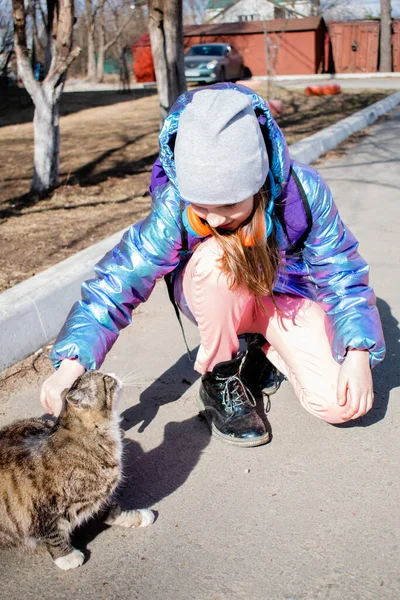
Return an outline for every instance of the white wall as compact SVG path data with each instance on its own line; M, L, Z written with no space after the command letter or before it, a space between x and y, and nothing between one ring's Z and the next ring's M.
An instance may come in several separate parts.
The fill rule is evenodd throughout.
M242 15L254 15L253 20L257 21L264 20L270 20L274 19L274 11L275 5L267 0L240 0L225 11L218 9L206 9L206 22L218 23L235 22L239 21ZM299 12L302 16L306 17L311 15L311 4L310 0L298 0L293 3L288 2L287 6ZM285 5L283 2L279 4L283 9Z
M239 17L242 15L254 15L253 20L257 21L264 20L269 20L274 18L274 7L272 3L264 0L241 0L225 11L224 16L224 22L234 22L239 21Z

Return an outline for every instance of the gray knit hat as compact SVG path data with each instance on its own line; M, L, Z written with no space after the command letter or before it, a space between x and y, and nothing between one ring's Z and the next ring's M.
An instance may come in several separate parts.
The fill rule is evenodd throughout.
M251 97L237 90L218 90L206 89L195 93L192 101L183 111L180 117L174 152L178 186L183 199L199 204L208 205L234 204L245 200L260 190L266 179L269 169L269 163L266 148L258 122L252 106Z

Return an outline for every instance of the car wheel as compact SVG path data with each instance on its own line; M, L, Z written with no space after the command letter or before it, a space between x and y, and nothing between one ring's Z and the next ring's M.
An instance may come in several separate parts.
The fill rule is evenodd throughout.
M232 80L233 83L235 83L239 80L243 79L244 77L244 68L243 64L241 64L238 71L237 76L233 79Z
M219 77L219 81L221 82L225 82L226 80L225 68L223 67L221 67Z

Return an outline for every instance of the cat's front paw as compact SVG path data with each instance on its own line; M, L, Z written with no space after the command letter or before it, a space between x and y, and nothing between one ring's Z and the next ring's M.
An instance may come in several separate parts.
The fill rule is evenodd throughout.
M76 568L82 565L84 561L84 554L80 551L75 548L72 552L65 556L57 558L54 562L57 566L63 570L67 570Z

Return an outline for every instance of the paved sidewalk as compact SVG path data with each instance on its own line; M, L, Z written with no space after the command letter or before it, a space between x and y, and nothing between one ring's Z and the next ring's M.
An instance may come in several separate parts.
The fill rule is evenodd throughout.
M351 426L333 427L315 419L301 408L287 382L273 399L270 417L274 437L270 445L253 449L239 449L210 438L205 424L198 418L195 402L198 380L186 356L179 328L162 283L157 286L149 301L136 311L132 326L124 331L103 367L122 375L134 370L138 377L126 390L121 406L126 432L126 481L123 497L126 505L151 507L158 511L158 519L150 529L126 531L122 529L90 530L75 545L87 548L91 555L85 565L74 572L60 572L46 555L32 557L0 551L0 597L10 599L63 599L218 600L316 600L387 600L399 597L399 464L400 338L399 236L400 230L400 107L370 129L370 134L343 159L325 161L318 167L332 188L343 218L360 240L361 252L371 264L371 279L378 297L388 348L387 360L375 370L376 403L373 412ZM33 388L10 399L0 406L0 425L22 416L41 415L37 389ZM184 322L190 344L194 348L198 342L197 329Z

